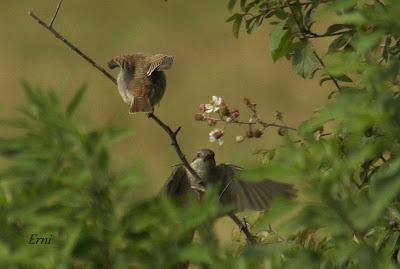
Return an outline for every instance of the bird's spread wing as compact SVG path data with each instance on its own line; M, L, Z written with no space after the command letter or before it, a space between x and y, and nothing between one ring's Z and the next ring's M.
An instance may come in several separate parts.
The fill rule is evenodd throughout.
M178 198L182 196L186 195L186 193L190 188L190 182L185 168L181 165L175 167L175 168L165 183L161 190L161 193L166 195L167 197L174 198Z
M217 167L219 175L219 179L222 183L220 194L220 200L223 205L232 206L235 211L241 211L245 209L259 210L263 210L267 209L273 199L277 197L281 197L292 198L296 196L296 191L292 185L278 182L271 180L265 180L257 182L246 182L240 179L239 178L238 174L241 168L237 166L226 164L221 164Z
M155 55L146 57L147 66L146 73L147 76L150 76L155 70L160 71L166 70L170 68L172 68L171 67L173 63L173 57L171 56L166 55L162 54L157 54Z

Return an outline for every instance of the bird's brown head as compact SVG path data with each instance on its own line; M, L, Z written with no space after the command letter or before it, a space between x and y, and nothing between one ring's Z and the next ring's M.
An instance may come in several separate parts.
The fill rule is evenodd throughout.
M125 70L132 70L131 64L132 65L130 60L129 57L125 56L118 56L110 60L107 64L110 69L115 69L113 68L119 67Z
M122 57L118 57L111 59L107 64L110 69L115 69L113 68L119 67L121 66L121 62L122 58L121 60Z

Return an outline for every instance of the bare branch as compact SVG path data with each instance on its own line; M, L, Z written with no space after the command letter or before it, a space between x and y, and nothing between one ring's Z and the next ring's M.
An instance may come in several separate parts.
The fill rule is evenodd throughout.
M52 33L55 37L63 42L71 49L76 52L76 53L87 61L98 70L101 72L109 79L115 84L117 83L115 78L110 74L101 66L99 65L93 60L88 56L69 41L59 33L47 24L32 12L30 11L28 14L42 26Z
M149 112L148 117L155 121L168 135L169 136L171 141L171 145L174 147L177 154L185 168L197 179L199 183L203 182L203 181L190 165L182 151L176 138L181 128L182 127L178 127L178 128L175 132L167 125L158 118L155 114ZM204 187L199 184L197 185L193 185L192 188L200 192L204 192L205 191Z
M202 180L197 173L193 170L182 151L177 140L177 135L182 127L179 127L175 132L166 124L154 114L150 113L148 117L155 121L167 134L171 141L171 145L174 147L177 154L185 168L198 180L199 184L191 187L200 193L202 193L205 191L204 187L200 185ZM42 26L48 30L58 39L62 41L71 49L88 62L99 71L102 73L115 84L117 84L116 79L101 66L84 53L54 29L50 26L53 24L58 12L59 8L57 6L56 12L50 25L48 25L42 20L38 17L32 12L27 13ZM231 214L231 217L242 231L244 232L246 236L248 241L254 242L254 236L250 233L245 225L233 214Z
M235 214L231 213L230 212L229 216L237 225L240 229L246 236L247 240L250 244L256 244L257 242L257 237L251 234L251 233L248 229L247 225L242 222Z
M297 129L293 127L290 127L285 125L274 123L269 123L257 118L257 122L249 122L237 120L235 119L230 122L225 122L227 121L221 118L217 118L208 116L204 116L204 119L202 120L211 120L215 122L222 122L230 124L243 125L256 125L257 123L264 127L264 128L273 127L291 130L293 131L297 131Z

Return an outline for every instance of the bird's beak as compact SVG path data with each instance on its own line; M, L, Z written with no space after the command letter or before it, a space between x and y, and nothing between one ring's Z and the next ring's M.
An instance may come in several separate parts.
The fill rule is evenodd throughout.
M119 64L114 60L116 59L111 59L113 60L110 60L107 64L110 69L113 69L119 66Z

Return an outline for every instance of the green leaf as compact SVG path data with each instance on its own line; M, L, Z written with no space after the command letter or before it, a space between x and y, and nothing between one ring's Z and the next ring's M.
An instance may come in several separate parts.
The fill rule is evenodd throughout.
M107 171L108 170L109 162L109 156L108 151L104 148L103 148L99 151L98 156L98 165L103 171Z
M82 85L75 94L67 106L66 110L66 114L68 117L72 116L76 109L80 103L87 89L87 85L86 83Z
M248 0L240 0L240 6L243 11L245 11L246 7L246 1Z
M338 50L346 46L351 41L352 37L350 34L344 33L346 34L341 35L338 37L329 45L328 52L333 52Z
M370 211L371 217L379 217L379 213L385 209L389 205L390 201L400 193L400 182L399 178L400 172L400 160L396 160L396 161L390 164L385 167L373 177L372 182L373 182L372 186L373 202L372 206L370 207Z
M281 218L289 213L294 208L296 204L293 200L281 199L277 199L272 202L270 209L268 212L257 221L254 228L255 230L260 231L264 229L270 224L275 222Z
M196 244L192 244L186 248L179 254L180 258L182 261L189 260L195 263L202 264L213 264L212 252L210 254L210 250L203 246Z
M232 31L235 38L237 38L239 37L239 33L240 29L243 19L243 14L235 14L237 15L234 19L234 21L232 27Z
M343 82L353 82L353 80L348 76L343 74L343 75L335 77L336 80Z
M285 30L286 21L288 20L284 20L274 26L269 35L269 47L272 53L273 53L280 48L282 41L283 38L287 32L286 28Z
M293 36L289 33L287 33L282 39L281 43L279 48L272 53L272 57L274 61L276 61L281 58L285 56L288 60L291 57L294 50L298 44L293 42Z
M235 6L237 2L237 0L229 0L228 4L228 8L231 12Z
M332 34L337 32L341 30L350 28L350 26L346 24L333 24L331 25L330 25L326 31L325 35L326 34Z
M370 52L372 49L380 44L380 42L384 36L384 33L381 31L379 31L374 33L360 36L358 39L353 42L353 44L358 53L363 54Z
M361 69L362 67L362 63L361 63L359 58L354 53L346 52L337 52L333 53L328 53L324 59L326 65L326 69L325 70L331 75L335 77L341 76L347 73L357 71Z
M260 21L262 20L262 17L256 17L258 18L254 18L247 20L246 21L246 32L249 34L253 33L256 28L260 25Z
M309 77L311 74L315 69L317 65L317 61L312 44L308 41L302 41L299 45L295 50L294 55L292 61L292 65L295 72L305 78Z

